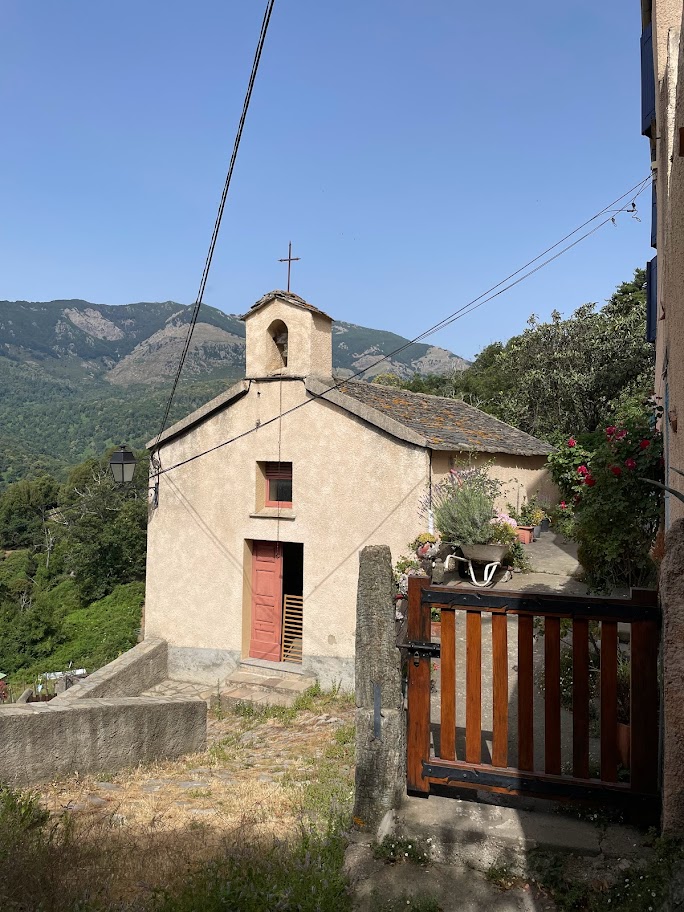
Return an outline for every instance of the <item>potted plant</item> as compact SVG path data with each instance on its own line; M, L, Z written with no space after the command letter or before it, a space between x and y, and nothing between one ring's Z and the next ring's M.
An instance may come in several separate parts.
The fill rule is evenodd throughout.
M433 494L433 505L436 525L443 541L459 546L465 557L471 560L488 563L503 560L515 538L516 521L507 514L495 514L494 503L501 484L490 478L486 467L453 470L445 481L435 487Z
M516 535L521 544L531 544L534 539L534 526L529 523L529 511L525 503L520 511L516 511L512 504L507 503L507 512L516 522Z

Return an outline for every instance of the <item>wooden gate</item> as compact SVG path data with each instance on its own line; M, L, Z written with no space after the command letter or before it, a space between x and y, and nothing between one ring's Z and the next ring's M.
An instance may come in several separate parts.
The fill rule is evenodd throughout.
M660 621L656 592L634 590L630 599L609 599L429 586L426 578L414 577L409 579L409 607L405 647L408 654L407 785L409 793L427 797L431 792L465 788L566 800L584 800L640 806L645 814L657 813L659 798L659 705L658 660ZM631 758L628 769L618 764L618 663L629 662L629 710ZM492 714L491 751L483 761L482 686L485 675L487 693L491 692ZM572 753L564 761L561 748L562 697L571 722ZM431 608L441 608L441 641L430 642ZM491 629L491 667L483 667L483 618ZM431 663L439 657L441 680L431 709ZM457 738L456 717L459 686L465 719L465 739ZM591 687L590 644L594 655L599 654L598 687ZM464 649L457 648L457 615L465 613ZM517 648L509 662L509 632L517 638ZM620 647L619 639L629 641L629 658ZM596 745L595 769L590 760L590 743ZM515 661L517 674L510 688L511 661ZM509 718L517 715L517 732L509 729ZM541 727L535 765L535 729ZM561 656L565 678L561 686Z

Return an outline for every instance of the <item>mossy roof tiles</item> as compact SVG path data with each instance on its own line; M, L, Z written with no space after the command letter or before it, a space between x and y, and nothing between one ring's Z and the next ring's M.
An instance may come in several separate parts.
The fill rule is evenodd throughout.
M425 438L427 446L433 449L446 451L506 453L516 455L548 455L555 451L552 446L473 407L460 400L416 393L393 387L359 381L347 381L338 388L339 392L356 400L414 431Z

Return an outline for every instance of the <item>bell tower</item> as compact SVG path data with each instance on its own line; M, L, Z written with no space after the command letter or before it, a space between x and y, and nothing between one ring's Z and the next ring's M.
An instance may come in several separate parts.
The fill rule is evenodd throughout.
M312 375L327 377L332 377L332 318L291 292L277 290L268 293L253 305L249 312L242 317L246 325L246 378L253 379L274 376L302 378Z

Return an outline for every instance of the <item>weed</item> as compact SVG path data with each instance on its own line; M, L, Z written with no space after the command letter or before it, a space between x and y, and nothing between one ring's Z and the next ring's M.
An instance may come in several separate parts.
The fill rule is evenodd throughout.
M675 865L684 863L684 847L682 843L664 838L656 838L653 845L653 856L646 866L641 859L621 873L617 882L611 886L597 886L568 876L565 867L566 856L540 851L532 851L528 858L530 873L535 883L552 898L559 912L649 912L661 909L665 901Z
M211 789L207 788L198 788L194 789L191 789L186 792L188 798L194 798L199 799L212 797L212 793Z
M387 835L381 843L374 845L373 854L376 859L391 864L409 862L420 865L424 865L429 862L430 857L429 852L430 846L421 844L420 840Z
M296 845L276 845L271 850L239 849L195 874L180 891L158 893L152 908L156 912L219 912L229 909L238 909L242 912L261 912L268 908L294 912L344 912L351 909L351 900L341 873L345 844L340 834L328 833L322 836L304 831Z
M502 890L508 890L519 884L520 880L519 876L512 872L506 863L500 863L492 866L484 873L487 880L495 885Z

